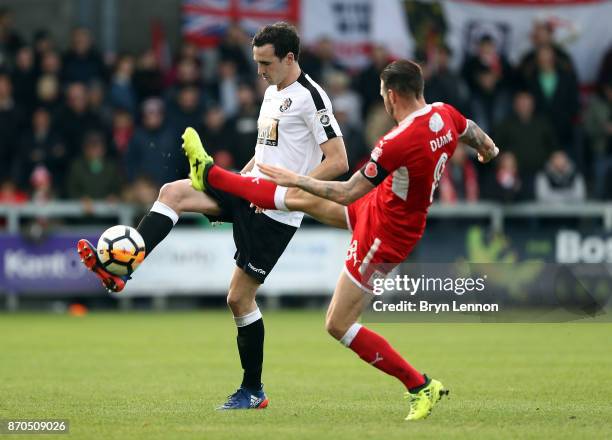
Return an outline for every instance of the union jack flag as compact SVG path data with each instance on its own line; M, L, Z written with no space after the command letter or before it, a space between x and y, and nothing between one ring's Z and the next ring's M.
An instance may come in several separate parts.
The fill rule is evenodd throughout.
M229 26L233 23L239 23L246 31L252 35L263 25L279 21L298 22L299 0L183 0L182 9L183 24L182 31L185 38L202 46L211 46L217 43L223 36Z

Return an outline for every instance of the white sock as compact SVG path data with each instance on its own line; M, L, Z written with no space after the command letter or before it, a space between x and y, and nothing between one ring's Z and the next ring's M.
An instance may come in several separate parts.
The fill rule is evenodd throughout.
M285 203L285 197L288 189L287 187L277 186L274 196L274 201L275 205L278 210L287 211L289 211Z
M239 317L234 317L235 322L237 327L244 327L251 324L256 321L262 318L262 313L261 313L259 308L257 308L257 309L250 313L246 315Z
M358 323L354 323L347 331L340 341L344 346L349 347L355 337L359 331L362 327L362 325Z
M158 201L155 201L150 211L155 212L161 214L170 218L174 226L178 222L179 216L174 210L162 202Z

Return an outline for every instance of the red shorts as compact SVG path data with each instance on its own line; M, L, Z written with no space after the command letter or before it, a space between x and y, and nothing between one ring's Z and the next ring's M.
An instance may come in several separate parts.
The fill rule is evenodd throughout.
M344 270L352 281L364 290L372 293L375 278L384 278L394 268L405 260L418 240L402 240L392 236L386 231L384 223L375 212L375 201L374 197L375 190L354 202L345 208L348 228L352 233L351 242L347 252Z

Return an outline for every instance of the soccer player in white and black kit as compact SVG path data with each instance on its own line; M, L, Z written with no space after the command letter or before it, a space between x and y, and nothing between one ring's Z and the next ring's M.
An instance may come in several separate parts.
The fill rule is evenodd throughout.
M202 182L203 164L198 158L189 155L188 146L201 141L193 128L187 128L183 136L185 150L189 159L192 179L181 180L166 184L161 188L158 199L137 227L145 242L147 256L167 236L183 212L205 213L211 220L233 222L233 235L237 250L235 256L236 266L230 284L227 300L238 328L237 345L244 374L241 386L219 409L265 408L269 402L263 390L261 379L263 359L264 329L262 315L255 301L256 292L275 265L299 226L303 217L301 212L266 210L262 213L243 199L228 193L191 183ZM261 29L252 40L253 57L258 67L258 72L268 83L258 121L258 133L254 156L241 172L259 180L262 175L255 163L276 165L323 180L333 179L349 170L341 132L333 114L330 100L320 86L301 70L298 62L300 43L295 28L285 23L277 23ZM78 243L79 254L87 267L95 273L109 290L120 291L128 280L109 273L98 261L95 248L84 239ZM279 202L285 199L287 188L280 188L274 196Z

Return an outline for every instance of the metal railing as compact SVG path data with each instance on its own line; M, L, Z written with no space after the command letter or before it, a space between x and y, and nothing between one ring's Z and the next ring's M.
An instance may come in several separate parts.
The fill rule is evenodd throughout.
M483 202L481 203L459 203L451 205L434 204L429 211L430 219L487 218L492 229L496 231L502 231L506 218L557 218L576 219L591 218L601 220L603 227L606 231L612 231L612 203L592 202L565 204L545 204L532 202L510 205ZM5 231L9 233L18 233L23 220L37 218L63 219L91 217L98 218L114 218L118 224L132 225L136 220L136 216L139 211L135 206L128 204L118 204L102 202L93 203L90 211L85 209L84 205L77 201L60 201L43 204L37 203L29 203L17 205L0 204L0 219L5 219ZM187 217L193 217L199 214L186 214Z

